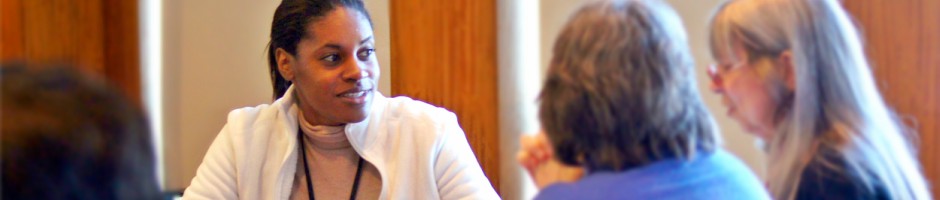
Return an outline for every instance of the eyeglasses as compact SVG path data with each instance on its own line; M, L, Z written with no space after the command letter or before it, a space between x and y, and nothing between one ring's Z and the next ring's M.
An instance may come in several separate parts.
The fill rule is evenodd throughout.
M736 62L732 64L711 64L707 69L707 74L712 81L715 86L721 87L731 72L736 71L746 64L752 64L761 60L766 59L771 59L780 56L783 51L777 51L773 52L752 53L742 61Z
M729 72L740 67L742 63L737 64L712 64L708 67L706 72L712 82L716 86L723 86L724 77Z

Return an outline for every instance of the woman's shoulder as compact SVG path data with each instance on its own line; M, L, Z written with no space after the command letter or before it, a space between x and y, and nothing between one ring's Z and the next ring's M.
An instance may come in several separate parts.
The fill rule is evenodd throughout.
M649 166L645 171L649 180L649 185L655 185L661 192L653 193L652 197L667 197L681 199L770 199L769 195L758 178L748 166L735 155L719 147L709 151L701 150L689 159L673 159L657 162L658 166ZM664 170L673 171L669 174L657 175ZM664 196L655 196L662 193ZM647 185L645 183L637 186Z
M574 183L555 184L548 187L539 194L540 199L568 199L564 197L592 197L584 199L770 199L760 182L746 166L738 159L726 151L719 149L711 152L703 152L691 160L677 159L666 159L633 169L620 172L596 172Z
M217 137L224 135L237 145L244 146L252 146L267 140L272 139L279 141L290 138L293 138L293 134L296 126L296 117L291 112L295 112L296 107L288 106L279 106L276 102L272 104L263 104L251 107L246 107L234 109L229 112L223 127Z
M442 125L456 122L456 115L447 109L440 107L418 100L403 96L397 96L399 97L386 98L385 104L384 115L385 120L395 119L420 122L426 124Z
M232 110L227 114L226 121L226 125L231 126L240 126L240 128L243 128L251 126L255 124L259 121L263 121L274 120L274 116L281 111L271 104L262 104L255 106L251 107L247 107L237 108Z
M886 190L882 184L876 178L872 177L869 184L865 184L862 177L862 173L867 173L850 168L845 159L840 156L824 152L807 164L802 173L796 196L796 199L888 199Z
M431 104L405 97L400 96L392 98L385 98L375 101L379 106L373 106L369 127L381 127L383 134L382 138L386 138L391 140L408 141L412 141L430 145L429 148L436 146L458 134L463 134L455 114L443 108L438 107Z
M295 120L291 113L296 113L297 108L294 104L293 98L292 89L282 97L270 103L263 103L255 106L251 106L233 109L228 113L227 117L226 126L239 126L231 128L238 128L246 130L256 129L255 126L261 125L260 128L264 128L277 124L272 122L280 120L282 123L286 123L291 120Z

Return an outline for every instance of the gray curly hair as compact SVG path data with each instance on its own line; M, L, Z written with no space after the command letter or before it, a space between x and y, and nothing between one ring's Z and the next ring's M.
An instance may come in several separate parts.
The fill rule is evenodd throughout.
M690 159L699 151L709 152L715 149L719 140L714 120L705 107L696 88L694 65L680 17L669 6L659 1L643 0L609 0L589 3L573 15L556 40L551 61L540 97L539 117L559 159L566 164L585 166L591 171L621 171L663 159L674 158Z

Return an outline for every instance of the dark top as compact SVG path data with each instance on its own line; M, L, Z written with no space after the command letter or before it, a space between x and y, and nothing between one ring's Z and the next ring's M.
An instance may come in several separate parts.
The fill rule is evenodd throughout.
M869 173L863 171L851 170L843 157L835 154L830 151L821 151L822 153L810 162L803 171L795 199L800 200L814 200L818 199L833 200L871 200L890 199L886 189L880 180L871 180L871 186L866 186L860 177L860 173Z

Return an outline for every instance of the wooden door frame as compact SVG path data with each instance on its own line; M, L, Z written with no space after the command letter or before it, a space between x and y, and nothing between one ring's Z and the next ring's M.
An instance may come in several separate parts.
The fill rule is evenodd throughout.
M500 160L497 88L497 67L496 0L390 0L391 72L391 87L393 96L403 95L443 107L455 113L477 158L493 187L499 192L500 168Z
M81 1L65 0L1 0L0 7L2 15L2 29L0 29L0 62L20 61L45 63L50 62L69 64L105 78L138 106L142 105L141 101L139 8L136 0L85 0Z

